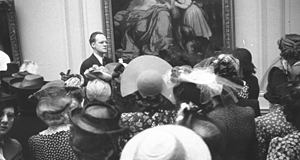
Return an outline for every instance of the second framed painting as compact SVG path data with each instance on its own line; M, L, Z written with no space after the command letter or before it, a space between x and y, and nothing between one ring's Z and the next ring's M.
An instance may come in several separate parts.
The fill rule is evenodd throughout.
M121 58L126 62L140 55L157 55L169 61L173 65L180 65L187 64L192 65L197 62L206 57L212 56L217 51L227 48L234 48L234 35L233 0L104 0L105 31L109 41L109 53L115 60Z

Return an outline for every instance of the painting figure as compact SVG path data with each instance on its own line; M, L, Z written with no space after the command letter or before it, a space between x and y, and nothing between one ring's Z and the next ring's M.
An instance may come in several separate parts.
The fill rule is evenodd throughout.
M117 12L114 16L115 33L116 37L122 37L116 41L121 41L116 44L118 58L118 53L121 53L123 59L131 59L143 54L153 55L157 55L160 50L169 46L173 41L172 29L170 9L171 7L171 3L165 1L149 0L132 0L127 8L127 9Z
M175 6L185 10L183 18L183 24L187 25L193 28L194 32L195 32L196 36L200 37L204 37L208 39L212 36L212 33L210 28L206 20L205 16L205 12L202 7L203 7L203 3L200 2L202 1L190 0L176 0L175 2Z

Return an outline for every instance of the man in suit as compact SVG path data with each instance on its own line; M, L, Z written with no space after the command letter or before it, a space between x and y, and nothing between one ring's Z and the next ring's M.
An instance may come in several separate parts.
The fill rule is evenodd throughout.
M89 41L91 48L92 46L93 51L92 55L84 61L81 65L80 70L80 74L84 76L84 72L88 69L94 65L103 66L107 64L108 63L112 62L112 60L104 56L107 51L107 39L105 35L101 32L95 32L91 34Z

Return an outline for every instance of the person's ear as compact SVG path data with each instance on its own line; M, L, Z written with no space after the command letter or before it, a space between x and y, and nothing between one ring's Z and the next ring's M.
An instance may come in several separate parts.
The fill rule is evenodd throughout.
M95 43L97 42L92 42L91 45L92 48L95 48Z
M284 70L287 71L288 69L288 64L287 60L283 59L284 60L281 60L282 65Z

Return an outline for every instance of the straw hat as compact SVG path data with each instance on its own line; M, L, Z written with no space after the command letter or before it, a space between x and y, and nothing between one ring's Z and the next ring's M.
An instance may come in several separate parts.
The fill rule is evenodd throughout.
M201 137L188 128L176 125L162 125L164 126L159 126L145 130L132 138L125 146L122 152L120 160L211 160L211 155L209 149Z
M126 67L124 71L121 75L121 95L124 97L133 93L139 91L141 95L146 96L151 96L161 94L173 103L175 103L174 95L173 94L172 87L168 86L164 78L167 74L172 68L172 66L164 60L156 56L144 55L145 56L140 56L132 60Z

